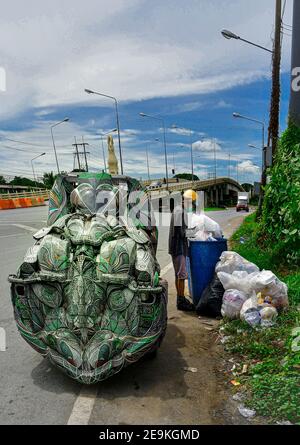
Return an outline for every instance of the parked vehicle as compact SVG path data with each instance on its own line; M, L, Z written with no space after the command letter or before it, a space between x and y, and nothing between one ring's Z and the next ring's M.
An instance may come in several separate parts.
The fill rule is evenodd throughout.
M160 187L162 186L162 182L160 181L154 181L146 188L149 190L155 189Z
M249 212L249 200L248 193L246 192L242 192L238 193L238 201L236 207L236 212L243 211Z
M34 245L30 247L17 273L9 276L15 319L21 335L32 347L70 377L84 384L93 384L117 374L123 368L147 356L153 358L164 337L167 323L167 283L160 278L160 269L156 258L157 230L151 216L151 200L143 201L146 196L140 183L133 178L93 173L58 175L51 192L47 226L34 235ZM132 193L143 202L142 210L149 209L143 218L131 218L128 197ZM129 194L126 199L125 189Z

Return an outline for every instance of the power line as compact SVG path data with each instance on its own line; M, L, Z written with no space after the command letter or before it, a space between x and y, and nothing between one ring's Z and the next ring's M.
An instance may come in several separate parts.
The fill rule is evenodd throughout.
M17 143L32 146L34 146L48 148L52 149L54 147L47 145L34 143L11 139L9 138L4 137L2 138L8 141ZM56 146L59 148L63 148L68 147L71 145L69 144L67 145Z

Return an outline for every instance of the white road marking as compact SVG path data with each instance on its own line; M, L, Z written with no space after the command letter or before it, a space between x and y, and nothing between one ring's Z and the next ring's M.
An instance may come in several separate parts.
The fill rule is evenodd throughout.
M170 270L171 270L173 266L172 262L171 262L161 270L160 276L162 277L166 275L169 271Z
M68 420L67 425L88 425L95 403L97 397L98 387L95 385L90 387L82 387L80 393L75 401L71 414Z
M3 238L14 237L19 236L23 236L23 234L21 233L17 234L13 234L7 235L1 235L0 238L2 239Z
M16 227L21 228L28 231L32 233L35 233L39 230L35 228L30 226L19 224L14 223L13 225Z

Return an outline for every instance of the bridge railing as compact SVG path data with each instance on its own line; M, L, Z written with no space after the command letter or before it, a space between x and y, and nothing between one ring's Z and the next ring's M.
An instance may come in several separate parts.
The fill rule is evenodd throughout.
M232 178L221 177L216 179L201 180L181 182L177 183L169 183L168 187L170 191L184 191L190 189L194 189L198 190L220 185L225 184L230 184L236 187L242 191L243 190L240 184ZM164 184L160 187L151 188L149 191L153 192L157 191L157 192L166 190L167 188L166 184Z
M47 190L37 190L35 191L25 192L5 193L0 194L0 199L13 199L26 198L41 197L45 199L45 200L49 199L49 191Z

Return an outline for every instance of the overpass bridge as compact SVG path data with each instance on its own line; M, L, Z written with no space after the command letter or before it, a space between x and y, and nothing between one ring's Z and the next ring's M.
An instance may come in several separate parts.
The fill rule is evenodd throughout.
M189 189L193 189L197 191L204 191L204 203L205 207L209 206L230 205L237 203L237 193L244 190L238 182L231 178L221 177L215 179L188 181L180 180L182 181L170 180L168 187L168 191L166 184L162 184L162 186L153 188L149 191L151 198L155 199L166 196L168 193L183 192ZM41 197L46 200L49 198L49 191L44 189L35 189L31 187L4 185L0 185L0 199L27 198ZM141 181L144 186L149 185L149 181Z
M236 204L238 192L242 192L244 190L240 183L231 178L223 177L218 177L220 178L213 179L190 181L173 182L169 183L168 190L166 184L164 184L160 187L152 188L150 192L153 198L158 197L161 195L165 195L169 190L170 193L177 192L183 192L189 189L193 189L196 191L204 191L205 202L204 203L205 206L214 206Z

